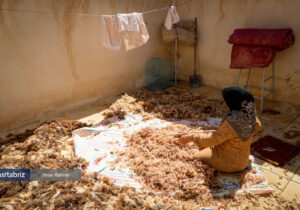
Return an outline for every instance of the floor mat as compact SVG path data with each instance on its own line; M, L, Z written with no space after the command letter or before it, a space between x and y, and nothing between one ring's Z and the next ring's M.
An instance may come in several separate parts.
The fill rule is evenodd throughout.
M213 127L217 128L221 119L213 118L208 121L199 121L193 122L186 120L175 121L173 118L168 121L156 118L146 121L144 121L141 115L130 114L132 115L126 115L124 121L115 116L104 120L92 127L81 128L73 132L74 146L76 156L83 158L90 163L86 171L91 172L97 172L114 180L116 184L120 186L129 185L138 189L142 186L137 182L138 178L129 168L115 169L111 167L111 163L119 157L114 155L114 151L126 149L126 141L127 139L124 134L131 134L143 128L147 127L162 128L169 125L173 122L180 124L184 124L191 127L197 127L201 126L206 127Z
M260 139L252 144L251 147L252 154L274 164L274 165L282 167L286 163L290 160L294 158L299 152L300 150L299 148L295 146L282 141L281 140L271 136L265 136Z
M73 132L74 146L76 156L84 158L90 163L87 171L93 172L97 172L112 179L119 186L129 185L136 188L138 191L141 187L141 183L138 176L133 173L129 168L122 168L122 170L110 167L112 162L118 158L113 152L115 150L119 150L126 149L126 138L124 135L124 131L128 134L149 126L158 128L162 128L174 122L192 127L206 126L218 128L221 119L217 118L212 118L208 121L199 121L193 122L186 120L181 120L177 121L173 120L168 121L155 118L147 121L143 121L143 117L139 115L126 115L124 120L121 120L117 117L113 117L103 121L92 127L81 128ZM217 178L220 184L224 186L214 194L216 197L225 196L232 193L242 194L246 192L250 192L256 194L262 194L272 192L273 190L268 184L263 175L254 161L250 161L249 167L255 169L253 173L249 172L249 176L253 176L253 178L259 177L262 182L249 186L241 186L241 179L229 175L219 174ZM174 195L174 192L170 192L169 195Z
M250 155L249 158L250 161L246 170L250 170L247 174L248 178L248 181L252 181L255 183L247 182L249 183L245 182L241 185L241 184L246 173L242 172L232 174L224 173L219 173L217 177L219 183L225 186L215 192L214 195L216 197L220 197L229 196L232 194L237 194L241 195L249 193L255 194L259 195L266 194L273 192L274 190L268 183L268 182L263 173L260 169L258 165L260 161L260 159L253 157L255 156Z

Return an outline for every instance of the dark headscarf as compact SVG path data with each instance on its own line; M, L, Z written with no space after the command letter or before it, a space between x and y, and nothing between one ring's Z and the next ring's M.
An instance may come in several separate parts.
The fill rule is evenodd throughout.
M225 101L230 110L230 111L237 110L241 110L242 108L241 104L242 104L243 101L252 102L254 102L254 99L252 94L246 89L242 87L238 86L230 86L232 87L225 88L222 90L222 94Z
M248 140L253 133L255 129L256 123L256 113L254 99L253 95L246 89L242 87L238 86L232 86L222 90L222 94L225 101L230 110L224 117L223 120L227 120L243 141Z

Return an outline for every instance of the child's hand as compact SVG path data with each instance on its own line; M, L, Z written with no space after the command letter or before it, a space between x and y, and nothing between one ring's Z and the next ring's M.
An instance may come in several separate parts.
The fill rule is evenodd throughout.
M185 135L181 137L180 138L178 141L179 144L184 145L185 145L190 142L194 140L193 139L191 135Z

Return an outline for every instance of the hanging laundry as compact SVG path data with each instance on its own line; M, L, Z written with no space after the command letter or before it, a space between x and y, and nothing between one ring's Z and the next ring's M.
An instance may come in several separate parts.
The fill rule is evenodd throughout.
M149 35L146 26L144 22L143 15L142 13L131 13L129 14L117 14L117 17L119 21L119 30L122 34L123 39L125 44L126 50L130 50L139 47L143 45L148 41L149 37Z
M102 17L101 15L102 23L102 30L101 30L103 34L103 43L104 47L114 50L118 50L121 48L122 42L122 35L119 28L119 19L114 15L103 15Z
M168 11L168 13L165 21L165 25L168 30L171 30L173 26L173 24L178 23L179 21L179 16L176 10L176 6L171 6Z

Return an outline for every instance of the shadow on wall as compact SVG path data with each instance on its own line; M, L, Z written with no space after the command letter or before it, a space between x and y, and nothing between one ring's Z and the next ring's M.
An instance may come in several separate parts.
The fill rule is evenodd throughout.
M72 44L72 32L74 28L75 22L75 18L77 17L70 15L61 15L57 13L62 12L61 9L62 7L64 13L71 13L74 11L78 11L78 8L81 12L86 13L88 13L89 9L89 1L84 1L82 5L82 2L78 0L72 1L68 1L54 0L50 3L52 3L52 9L55 19L58 24L58 25L64 32L64 45L67 53L68 59L70 65L73 78L73 79L77 80L80 78L76 69L76 65L73 53Z

